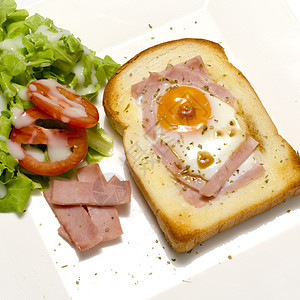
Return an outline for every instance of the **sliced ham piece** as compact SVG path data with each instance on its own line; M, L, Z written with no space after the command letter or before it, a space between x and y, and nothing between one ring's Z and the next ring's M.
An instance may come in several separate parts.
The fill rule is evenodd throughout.
M206 78L210 78L201 56L197 56L193 58L181 63L176 65L176 67L181 68L188 71L194 72Z
M164 77L164 71L160 71L162 72L155 72L151 73L150 77L147 78L135 84L131 87L132 94L135 99L137 99L147 92L149 92L148 86L146 85L149 85L149 80L148 82L149 78L152 85L156 86L157 84L157 88L161 88L160 87L159 81ZM206 78L210 78L201 56L197 56L193 58L178 64L174 66L182 69L186 71L194 72ZM155 92L158 92L156 88ZM153 92L153 90L150 91Z
M44 191L44 196L60 222L64 228L71 240L75 245L77 249L82 250L86 250L91 248L99 243L103 240L103 234L100 233L95 225L92 220L86 209L81 206L62 206L53 204L51 200L52 196L52 187Z
M253 167L243 174L241 175L232 183L223 187L222 188L218 194L217 197L219 197L225 194L231 193L235 191L241 187L244 186L253 180L264 174L265 170L263 166L259 163L257 162Z
M71 244L73 243L73 242L65 229L62 225L58 228L58 231L59 235Z
M96 200L99 206L110 206L126 204L130 202L131 198L131 189L130 182L128 181L120 181L116 176L117 180L103 184L102 180L98 178L93 184L93 196ZM118 181L118 184L116 184L116 181ZM89 204L92 205L94 204Z
M53 186L52 203L58 205L83 205L87 204L94 205L100 205L95 198L93 194L93 183L89 182L79 182L60 180L53 180Z
M114 175L109 181L108 184L109 188L113 190L114 191L111 195L111 200L107 202L109 203L110 201L113 203L118 203L120 204L129 203L131 199L131 186L129 181L121 181L118 177Z
M211 201L216 200L226 194L232 193L249 183L253 180L264 174L265 170L261 164L257 162L253 167L237 178L234 182L227 185L224 185L215 197L207 197L200 194L198 192L183 185L181 185L181 193L184 197L187 202L196 208L200 208L204 206Z
M221 167L209 181L205 184L203 188L200 189L200 194L208 197L213 196L221 189L228 179L238 168L252 153L258 145L258 142L251 137L249 135L247 138L239 147Z
M148 80L148 78L145 79L131 86L131 90L132 94L135 99L140 100L142 100L138 98L140 97L145 93Z
M120 181L117 176L114 175L107 183L105 178L98 164L92 164L77 170L77 177L79 181L84 183L90 181L94 182L96 178L99 182L101 192L103 192L104 186L110 187L111 195L111 203L129 202L131 197L131 189L129 181ZM87 209L92 220L101 234L103 234L103 242L112 240L117 238L123 234L122 228L120 222L117 209L113 206L87 206Z
M106 204L105 203L110 196L111 191L113 193L107 186L107 182L100 168L99 164L91 164L84 167L78 169L76 174L78 181L82 183L82 184L87 183L92 183L91 195L90 195L93 200L85 202L87 203L85 204L93 205L97 205L98 201L95 199L101 199L102 206ZM97 198L95 198L94 191L97 195ZM118 203L119 202L115 202L113 205Z
M178 174L176 174L177 179L188 187L189 187L195 190L195 191L199 191L205 184L206 182L200 177L192 176L180 173Z
M180 191L186 201L190 204L195 207L200 208L208 204L211 199L208 197L203 196L198 193L198 192L183 185L181 185L181 189Z
M93 182L98 181L99 185L98 189L101 194L105 188L105 186L109 188L111 195L107 200L107 203L118 203L129 202L131 197L131 189L129 181L121 181L118 177L114 175L107 183L105 178L98 164L92 164L77 170L77 179L81 182ZM103 242L113 240L117 238L123 234L123 232L117 210L114 206L87 206L87 209L91 217L99 232L103 234ZM95 185L94 187L94 193L95 191Z
M101 170L99 164L95 163L94 164L90 164L83 167L77 169L76 172L76 176L78 180L78 181L85 182L94 182L95 180L100 178L100 180L104 183L106 183L106 179Z
M148 136L152 139L156 139L156 131L155 124L157 120L156 117L156 108L155 95L158 94L161 84L161 75L158 73L151 73L148 79L131 87L132 93L136 99L140 102L143 108L143 125L144 129Z
M102 242L113 240L121 236L123 233L119 218L117 209L114 207L96 207L88 206L88 212L97 228L100 233L103 234L103 238Z
M131 201L131 187L129 181L121 181L114 175L109 182L107 182L99 167L93 165L89 165L78 170L77 176L80 181L73 181L53 180L52 203L59 205L81 205L104 206L110 206L126 204Z
M192 72L183 68L175 66L168 66L164 73L164 77L170 81L175 82L180 86L185 85L196 87L209 92L220 99L229 104L233 106L234 99L231 93L227 89L213 81L209 77L205 77L200 74L196 72Z
M200 194L194 190L190 189L183 185L181 185L181 193L184 197L186 201L194 207L199 208L204 206L211 201L216 200L226 194L232 193L249 183L253 180L264 174L265 170L261 164L257 162L253 166L253 167L237 178L234 182L227 185L224 185L215 197L207 197Z
M93 222L97 229L103 237L101 242L111 241L121 236L123 232L117 210L115 207L97 207L87 206L88 212ZM73 241L63 226L61 225L58 230L58 233L67 241L72 245Z

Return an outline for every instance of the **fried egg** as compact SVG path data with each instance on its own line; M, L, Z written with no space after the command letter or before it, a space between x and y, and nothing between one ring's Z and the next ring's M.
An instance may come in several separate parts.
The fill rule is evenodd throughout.
M228 104L206 91L198 88L187 86L180 86L169 89L158 102L157 113L157 118L162 130L158 134L159 138L166 142L176 155L182 159L186 168L186 172L192 175L200 176L204 179L209 180L233 153L246 138L246 132L234 108Z

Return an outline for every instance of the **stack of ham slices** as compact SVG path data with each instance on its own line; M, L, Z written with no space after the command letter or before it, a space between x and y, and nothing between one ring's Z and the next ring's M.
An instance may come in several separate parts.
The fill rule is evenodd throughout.
M55 179L50 182L50 188L43 192L46 199L59 221L61 225L58 231L61 236L76 247L79 250L87 250L100 243L118 238L123 233L120 222L117 210L115 206L129 203L131 199L131 187L129 181L121 181L115 175L107 182L98 164L91 164L77 170L77 180L67 181L59 180Z

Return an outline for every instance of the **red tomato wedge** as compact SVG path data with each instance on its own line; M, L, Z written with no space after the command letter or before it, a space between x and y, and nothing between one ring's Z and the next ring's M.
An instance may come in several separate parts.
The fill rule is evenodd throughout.
M95 126L99 120L99 114L97 108L91 102L77 94L73 91L56 82L54 79L42 79L31 82L28 86L28 96L35 105L45 112L53 117L73 126L88 128Z
M62 159L56 159L48 161L41 161L25 149L24 152L25 156L23 160L19 160L19 165L32 172L39 175L50 176L58 175L71 169L80 163L84 158L87 152L88 144L86 129L68 125L68 129L62 128L46 128L35 123L39 120L54 120L54 118L35 107L24 112L32 118L36 120L32 125L26 126L18 129L14 128L11 133L10 140L24 146L25 145L47 145L49 154L51 146L54 151L66 153Z

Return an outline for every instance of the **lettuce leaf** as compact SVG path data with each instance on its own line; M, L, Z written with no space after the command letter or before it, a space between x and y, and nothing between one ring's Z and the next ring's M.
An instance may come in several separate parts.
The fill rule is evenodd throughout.
M99 122L96 126L87 129L88 142L89 148L93 149L95 151L104 156L110 156L114 153L112 153L113 149L113 140L111 136L102 128L101 128Z
M6 145L5 138L8 138L10 131L12 120L10 112L6 111L2 111L0 118L0 125L1 123L0 132L0 183L6 184L8 182L15 177L15 170L18 164L18 160L14 159L10 154L8 150Z
M89 147L88 150L87 155L86 153L85 161L89 164L97 163L101 161L104 157L107 157L103 155L99 152Z
M7 15L15 11L17 7L17 4L12 0L0 0L0 8L1 6L0 13L0 25L2 25L7 19Z
M0 200L0 212L13 212L11 211L23 212L26 206L31 193L32 187L32 181L26 176L19 172L16 176L5 185L7 193L5 197Z
M99 122L97 125L92 128L88 128L87 130L88 142L88 151L85 158L88 164L99 162L105 157L110 156L113 154L113 140L111 136L102 128L101 128Z
M12 52L6 52L5 54L1 55L0 60L1 68L3 68L6 70L10 70L10 75L13 77L25 72L26 68L26 64L25 60L16 53Z
M104 58L104 59L96 57L95 60L98 66L99 69L101 65L102 66L106 74L106 76L109 80L111 78L116 71L120 66L120 64L116 64L116 63L110 56L106 55Z

